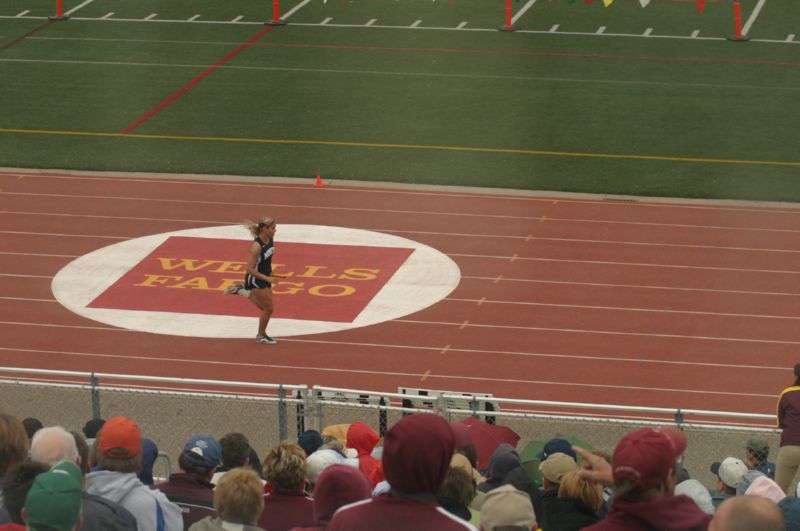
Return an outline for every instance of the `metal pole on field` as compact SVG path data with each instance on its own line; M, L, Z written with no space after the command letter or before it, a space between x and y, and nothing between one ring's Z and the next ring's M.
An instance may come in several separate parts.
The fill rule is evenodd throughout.
M273 0L273 13L272 20L266 23L267 25L276 26L282 25L286 25L286 21L280 18L280 0Z
M65 15L63 9L63 0L56 0L56 15L47 17L51 20L65 20L69 18L69 15Z
M512 32L521 29L517 26L513 25L512 18L513 9L512 8L512 0L506 0L505 5L505 21L504 25L499 28L501 32L502 31Z

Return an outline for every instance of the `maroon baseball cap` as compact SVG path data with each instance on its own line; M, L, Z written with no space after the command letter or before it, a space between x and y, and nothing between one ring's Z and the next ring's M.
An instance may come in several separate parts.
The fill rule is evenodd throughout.
M679 429L672 427L664 427L657 429L646 428L638 430L625 435L616 446L612 460L612 465L614 480L627 479L633 481L639 489L647 489L657 485L666 479L669 470L673 468L676 461L684 452L687 446L687 440L685 434Z

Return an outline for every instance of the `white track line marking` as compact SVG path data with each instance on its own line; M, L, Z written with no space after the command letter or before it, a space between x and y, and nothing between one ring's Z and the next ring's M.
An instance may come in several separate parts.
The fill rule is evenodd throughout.
M539 307L556 308L583 309L610 311L616 311L650 313L665 313L683 315L706 315L724 317L740 317L762 319L800 320L800 315L794 316L767 315L720 312L685 310L681 310L657 308L626 307L589 305L567 304L547 303L527 301L510 301L475 299L468 299L448 297L443 300L455 302L464 302L472 304L479 302L486 304Z
M415 28L419 27L419 26L422 22L422 20L420 19L418 19L410 25L410 27Z
M545 241L561 243L575 243L605 245L625 245L645 247L662 247L666 248L716 250L744 252L775 253L800 253L800 249L781 249L725 246L698 244L684 244L660 242L651 242L612 240L599 240L580 238L539 237L508 234L486 234L409 230L398 230L390 228L370 227L364 230L368 230L384 233L435 236L445 236L453 238L479 238L523 240L527 242L534 241ZM0 230L0 234L11 234L43 236L49 234L29 231ZM100 237L87 234L59 234L59 236L80 237ZM438 212L429 213L417 210L414 214L448 215L446 213ZM152 219L150 218L129 218L105 216L106 219ZM199 222L211 225L217 222L213 220L199 220ZM127 236L103 236L109 238L123 239ZM369 210L373 212L390 212L387 210ZM223 224L233 222L229 221L218 221ZM188 220L171 220L178 221L190 222ZM75 217L83 217L80 215L71 215ZM6 212L0 210L0 214ZM85 216L91 218L97 216Z
M743 27L742 28L742 35L748 35L751 29L761 10L765 4L767 0L759 0L753 11Z
M504 325L470 323L467 327L478 328L484 328L496 330L517 330L547 332L558 332L582 334L592 334L616 336L626 336L656 338L689 339L695 340L752 343L800 346L800 341L743 338L704 336L639 332L628 332L601 330L564 328ZM396 319L391 322L445 326L461 326L462 322L426 321Z
M605 201L602 196L576 197L570 194L563 195L559 194L542 196L542 192L521 191L517 194L499 195L495 193L482 193L481 189L463 188L458 192L443 191L439 189L428 191L416 189L413 185L402 185L394 187L382 182L377 187L365 182L327 189L328 193L400 195L435 197L476 198L490 198L496 200L532 203L551 205L556 201L560 204L574 204L600 206L610 209L631 209L663 208L723 212L757 212L767 214L783 214L797 216L800 223L800 204L781 203L779 207L774 203L764 202L725 200L695 200L686 198L679 201L654 197L636 198L632 201ZM130 177L125 174L112 176L83 174L77 171L70 174L41 172L29 173L22 171L4 171L0 167L0 177L25 178L29 179L82 180L109 182L150 183L157 182L195 187L202 185L218 187L256 188L260 190L269 189L286 189L297 190L302 188L296 184L264 182L260 179L250 182L235 182L216 180L217 176L207 180L195 175L182 178L176 175L164 178L159 175ZM655 222L636 222L605 220L573 220L565 218L549 218L547 220L582 221L663 226ZM541 220L541 216L505 216L488 214L495 218ZM756 230L788 232L800 232L800 230L743 227L742 230ZM306 191L310 191L307 179L296 179ZM707 227L703 225L663 224L664 226ZM709 227L736 230L740 227L729 227L709 226ZM72 195L66 197L88 197L81 195ZM118 39L107 39L118 43Z
M549 29L548 33L556 33L558 30L560 25L559 24L555 24Z
M467 26L467 22L465 21L460 22L456 28L457 29L462 29L466 27Z
M580 83L587 84L638 86L681 87L718 89L720 88L765 91L800 91L800 86L788 85L747 85L724 83L699 83L675 81L646 81L631 79L600 79L528 76L520 75L460 74L454 73L364 70L321 68L305 68L261 66L223 65L220 69L331 74L445 78L475 80L505 80L529 82L531 81L576 84ZM51 60L47 59L25 59L1 58L0 62L55 64L68 64L146 67L183 68L207 68L206 64L149 63L118 61Z
M596 30L595 34L597 35L601 35L604 34L607 28L606 26L601 26Z
M71 15L86 6L92 3L95 0L85 0L85 1L71 9L65 12L64 11L64 15Z
M231 20L232 23L237 23L241 21L244 17L243 15L240 15Z
M691 34L691 38L697 38L699 36L700 32L700 30L694 30Z
M133 356L117 354L81 352L37 349L21 349L0 347L0 351L25 352L35 354L41 354L138 360L151 360L159 362L178 362L251 367L256 366L291 369L316 370L327 372L379 374L388 375L403 375L419 377L421 374L386 372L382 371L337 369L322 367L300 367L292 365L264 365L246 362L236 362L212 360L203 360L148 356ZM740 365L726 365L714 363L689 362L619 358L550 354L509 352L450 348L449 353L472 353L528 356L548 358L559 358L640 363L646 363L744 369L785 371L786 367L775 367ZM333 345L377 347L408 350L441 351L441 347L418 347L398 345L386 345L363 343L319 341L287 338L283 340L289 342ZM642 388L641 389L704 394L712 394L774 398L774 394L736 393L721 391L694 390L659 388ZM594 384L579 384L575 382L547 382L540 382L555 385L575 385L606 388L627 389L638 389L622 385ZM485 381L485 377L445 375L437 374L436 377ZM528 383L525 381L502 379L492 379L496 381L504 381L518 383ZM30 326L30 323L14 323L0 322L0 324L14 324ZM129 332L123 329L107 329L115 331ZM65 327L69 328L84 328L82 327Z
M786 39L786 42L793 42L795 38L795 34L789 34Z
M517 13L512 17L511 21L512 25L516 23L519 19L521 17L535 4L536 0L529 0L523 7L519 9Z
M111 18L114 14L114 12L110 12L100 18L104 19L108 19Z
M307 5L311 0L304 0L298 4L293 8L282 14L281 19L285 20L289 18L295 13L299 10Z
M187 20L190 22L191 22L195 21L200 18L200 14L196 14L194 15Z
M373 19L375 18L371 19L366 23L366 26L370 26L376 23L377 21L377 19Z
M158 15L155 13L153 13L143 19L144 20L149 21L155 19L155 17Z
M650 27L643 32L642 36L646 36L645 37L652 35L653 31L653 29L654 28Z
M30 10L24 10L16 15L16 17L23 17L29 13L30 13Z
M642 285L632 284L596 283L587 282L569 281L563 281L539 279L516 278L506 277L502 281L511 282L549 284L572 286L606 287L632 289L640 289L710 293L740 294L749 295L791 297L800 297L800 293L770 292L763 292L748 290L731 290L707 288L691 288L675 286ZM496 277L486 277L480 276L462 275L462 280L467 280L494 281Z
M332 19L333 21L332 17L326 17L321 23L320 21L320 25L327 25Z
M742 268L735 268L704 266L695 266L675 264L665 264L609 261L591 260L573 260L533 257L523 257L517 259L521 261L589 264L640 267L664 268L690 270L726 271L735 272L747 272L796 275L800 274L800 271L780 270L769 270ZM500 256L454 253L447 253L451 257L460 257L508 261L510 256Z
M547 217L548 222L620 225L701 229L705 231L709 229L740 232L769 232L794 234L800 232L800 230L760 228L726 226L679 224L595 219L563 218ZM414 215L422 215L470 217L530 221L540 221L538 217L476 213L406 210L379 209L310 205L302 205L303 208L311 209L356 212L381 212ZM98 218L103 219L124 219L158 221L191 221L168 218L133 217L81 214L69 214L48 212L16 211L6 211L0 210L0 214L38 215L49 216ZM98 199L102 199L102 196L13 192L5 191L0 194L11 195ZM112 199L136 201L187 202L189 200L169 199L148 199L126 196L117 196ZM293 206L275 203L248 204L240 203L249 206L261 206L279 208ZM193 220L198 222L211 223L231 223L231 220ZM212 204L228 204L232 205L237 203L220 203L204 201L191 201L191 203ZM528 240L527 236L523 238Z

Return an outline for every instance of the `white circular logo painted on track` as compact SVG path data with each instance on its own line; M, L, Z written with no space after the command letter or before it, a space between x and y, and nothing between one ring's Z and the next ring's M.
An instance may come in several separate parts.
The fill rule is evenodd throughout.
M176 231L143 237L111 245L77 258L59 271L52 283L53 294L62 305L81 316L116 327L146 332L184 336L227 338L254 338L258 319L255 307L251 308L252 315L227 314L216 305L251 304L240 297L224 295L199 273L189 281L177 273L182 259L185 271L201 270L212 263L216 274L230 263L218 260L188 259L175 256L158 258L158 250L182 248L168 245L175 242L189 242L191 248L216 250L221 242L235 247L236 259L245 262L250 236L244 227L235 225ZM453 291L460 281L460 269L450 258L433 248L405 238L365 230L325 226L279 224L276 236L276 251L273 263L281 263L281 249L290 246L312 250L327 249L330 257L342 250L352 254L354 265L359 266L359 249L366 249L364 256L392 255L396 263L387 277L363 303L349 308L349 317L329 320L321 319L319 308L314 315L315 304L296 304L295 314L290 317L273 317L269 323L268 334L281 337L332 332L371 325L402 317L435 304ZM324 258L319 265L303 264L296 277L273 287L276 315L280 315L282 302L288 307L289 298L277 294L301 293L306 287L300 277L331 279L344 278L357 286L380 268L344 268L336 274L324 268ZM313 287L321 304L356 288L332 283L344 281L324 280L330 284ZM167 266L163 276L138 275L136 268L148 260ZM121 279L132 278L127 289L135 285L137 296L135 304L119 286ZM193 305L186 311L173 311L169 308L185 307L188 296L202 296L202 303ZM167 292L169 301L162 307L154 298L159 292ZM226 276L241 280L243 273L233 271ZM97 305L110 295L111 303ZM313 318L304 318L305 308Z

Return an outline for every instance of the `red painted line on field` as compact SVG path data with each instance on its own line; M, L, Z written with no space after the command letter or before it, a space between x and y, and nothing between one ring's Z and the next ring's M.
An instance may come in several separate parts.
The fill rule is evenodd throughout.
M119 132L122 134L128 134L134 130L139 126L154 116L213 72L248 47L258 40L276 26L267 26L238 47L229 53L173 94L151 109L137 120Z
M565 58L627 60L651 62L682 62L738 64L786 66L800 66L800 61L783 61L692 57L670 56L642 56L611 54L564 52L547 52L516 50L489 50L458 48L433 48L389 47L348 45L289 44L285 43L261 43L262 46L292 48L374 51L465 54L488 55L509 55L539 57L556 57Z
M34 29L23 35L14 39L8 43L0 47L0 52L4 51L10 48L16 44L51 25L55 20L49 20L43 24L34 28Z

